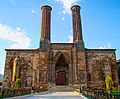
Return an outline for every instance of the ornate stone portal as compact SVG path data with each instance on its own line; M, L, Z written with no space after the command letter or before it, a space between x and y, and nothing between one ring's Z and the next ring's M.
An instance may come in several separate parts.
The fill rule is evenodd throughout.
M64 85L68 84L69 79L68 81L69 75L69 66L66 62L64 55L61 53L59 58L58 58L57 62L55 66L55 75L56 73L55 77L56 75L55 79L56 85Z
M112 77L114 83L118 83L117 80L116 62L115 49L87 49L84 47L84 43L82 35L82 30L80 12L80 6L76 5L72 7L71 8L72 12L73 28L73 43L51 43L50 38L50 27L51 19L50 21L51 16L51 12L52 8L46 5L41 8L42 10L42 19L41 30L40 47L37 49L6 49L6 60L5 65L3 87L13 87L14 83L17 78L20 78L22 82L22 86L25 87L30 87L34 86L36 87L39 83L43 82L45 83L49 83L52 85L78 85L78 86L82 85L87 86L91 86L104 85L106 76L109 75Z

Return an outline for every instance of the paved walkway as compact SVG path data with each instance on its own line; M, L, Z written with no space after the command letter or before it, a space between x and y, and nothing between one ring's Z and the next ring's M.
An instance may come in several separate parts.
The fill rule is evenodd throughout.
M82 96L83 95L78 95L74 92L47 92L43 94L39 94L28 97L24 98L20 98L23 99L88 99Z

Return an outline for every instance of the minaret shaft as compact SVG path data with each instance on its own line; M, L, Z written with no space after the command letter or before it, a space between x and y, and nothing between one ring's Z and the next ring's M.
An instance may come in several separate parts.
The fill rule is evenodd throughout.
M47 6L43 6L41 9L42 11L42 17L41 30L41 34L40 43L40 47L46 47L49 42L50 44L51 39L50 41L50 33L51 29L50 31L51 24L50 26L51 22L51 12L52 8L51 7L46 5Z
M78 45L78 48L83 49L84 49L84 43L82 35L82 28L81 21L80 10L80 6L76 5L71 7L72 13L73 29L73 42Z

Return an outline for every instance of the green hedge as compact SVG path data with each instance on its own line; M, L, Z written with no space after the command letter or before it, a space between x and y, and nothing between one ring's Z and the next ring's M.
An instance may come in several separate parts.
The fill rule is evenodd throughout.
M5 98L17 96L26 95L31 93L31 90L29 89L22 89L16 90L18 89L5 89L2 91L3 97L1 98Z
M0 99L2 98L2 93L0 91Z
M114 90L116 91L112 91L111 94L114 95L120 95L120 90Z
M2 82L0 82L0 86L2 86Z

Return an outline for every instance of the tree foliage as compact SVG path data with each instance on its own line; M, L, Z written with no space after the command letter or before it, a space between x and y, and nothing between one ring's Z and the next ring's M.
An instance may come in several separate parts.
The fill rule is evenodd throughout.
M0 82L0 86L2 86L2 82Z
M109 76L107 76L105 80L106 84L106 89L109 90L112 88L112 78Z

